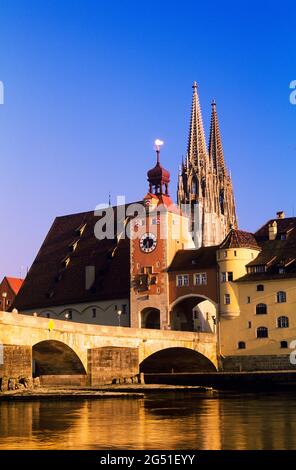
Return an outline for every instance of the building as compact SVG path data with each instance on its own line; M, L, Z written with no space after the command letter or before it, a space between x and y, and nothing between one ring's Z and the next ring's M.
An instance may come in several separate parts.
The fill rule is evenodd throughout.
M269 221L253 234L232 229L217 251L217 258L220 280L220 352L224 357L224 368L239 370L286 369L295 367L290 361L291 343L296 337L295 303L296 299L296 217L285 218L283 212L277 212L277 218Z
M51 318L66 319L78 322L130 327L207 332L216 335L218 347L217 353L221 370L246 370L287 369L291 367L289 345L296 336L296 322L293 311L296 298L296 218L285 218L283 212L279 212L277 218L270 220L255 233L238 230L231 179L225 165L215 103L213 102L209 152L206 147L196 85L194 83L192 111L187 158L182 166L178 184L178 205L174 204L169 192L170 174L160 163L160 141L156 142L156 164L147 174L148 191L140 201L125 206L107 207L101 211L80 213L56 218L16 298L13 306L23 313ZM193 217L195 211L199 214L197 219Z
M10 277L5 276L2 281L0 285L0 306L2 311L6 311L10 310L15 298L19 291L22 285L24 280L20 278Z
M231 228L237 228L237 219L231 177L226 167L218 121L216 104L213 100L209 144L207 151L201 110L197 90L197 85L194 81L193 90L192 107L188 143L186 158L182 163L179 176L177 194L178 206L185 205L188 209L195 246L208 246L220 244Z

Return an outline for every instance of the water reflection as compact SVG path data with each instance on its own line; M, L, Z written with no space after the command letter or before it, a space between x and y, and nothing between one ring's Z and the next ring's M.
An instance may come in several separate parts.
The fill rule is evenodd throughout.
M149 395L144 399L119 399L67 401L0 402L0 449L161 449L293 449L296 445L296 406L293 395L286 394L276 395L257 394L239 395L232 394L206 395L182 393Z

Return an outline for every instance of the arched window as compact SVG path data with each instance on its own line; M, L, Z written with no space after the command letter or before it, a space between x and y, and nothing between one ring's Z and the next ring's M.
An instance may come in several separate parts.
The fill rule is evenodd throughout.
M262 314L267 314L267 305L263 303L260 303L256 305L256 313L257 315Z
M278 303L282 303L286 302L286 292L282 291L278 291L280 292L277 292L277 301Z
M268 328L262 326L257 328L257 338L267 338L268 336Z
M288 317L284 316L280 316L277 320L277 321L278 328L288 328L289 326L289 321Z
M197 182L195 178L192 179L191 189L191 193L194 195L198 194L197 193Z
M239 343L238 341L238 349L245 349L246 347L246 343L244 341L240 341Z
M280 348L284 349L287 348L288 348L288 342L286 341L281 341L280 344Z
M257 291L264 291L264 285L260 284L258 285L257 286Z

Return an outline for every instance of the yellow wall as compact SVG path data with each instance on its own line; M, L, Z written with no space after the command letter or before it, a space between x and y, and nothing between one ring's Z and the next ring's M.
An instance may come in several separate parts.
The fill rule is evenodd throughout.
M240 313L238 317L229 320L226 316L221 315L220 320L220 335L221 353L226 356L231 355L285 355L290 353L291 349L280 349L280 341L285 340L289 345L292 340L296 339L296 279L281 279L279 280L270 280L257 282L237 283L239 300L239 307ZM289 328L277 328L277 317L286 315L289 319ZM268 338L257 338L256 329L261 326L268 327ZM256 304L263 303L267 304L267 314L256 315ZM278 291L285 291L287 296L287 303L277 303L277 297L276 295ZM246 341L246 349L238 349L238 341ZM257 292L256 288L257 284L264 284L264 291ZM250 297L250 303L248 303L247 297ZM250 320L251 328L247 325Z
M232 272L234 281L246 274L246 264L256 258L260 250L243 248L232 248L230 249L222 249L217 251L217 259L219 267L220 304L220 312L221 316L226 316L230 318L237 317L240 313L238 285L234 282L222 282L221 279L222 272ZM225 304L225 294L230 294L230 305Z

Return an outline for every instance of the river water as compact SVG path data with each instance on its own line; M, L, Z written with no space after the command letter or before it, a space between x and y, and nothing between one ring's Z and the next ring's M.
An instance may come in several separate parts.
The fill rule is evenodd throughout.
M0 449L161 449L195 449L199 450L234 449L296 449L296 402L294 393L267 394L259 393L242 394L238 393L207 393L203 394L178 392L155 394L139 399L109 399L60 401L48 400L25 402L0 402Z

